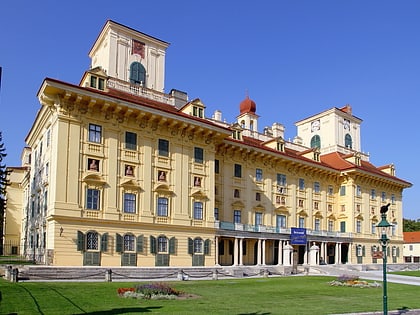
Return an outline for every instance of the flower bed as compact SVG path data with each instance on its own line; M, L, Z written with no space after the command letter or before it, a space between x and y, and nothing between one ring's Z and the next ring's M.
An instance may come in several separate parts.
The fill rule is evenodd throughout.
M376 281L372 283L368 283L370 282L364 280L360 280L358 276L348 275L342 275L338 277L337 278L337 279L330 282L328 283L332 286L345 286L349 287L370 288L376 288L381 287L381 284L377 283Z
M128 298L161 300L164 299L177 299L183 292L177 290L169 286L168 284L160 282L151 282L153 283L139 284L134 286L130 288L119 288L117 291L118 295L122 297Z

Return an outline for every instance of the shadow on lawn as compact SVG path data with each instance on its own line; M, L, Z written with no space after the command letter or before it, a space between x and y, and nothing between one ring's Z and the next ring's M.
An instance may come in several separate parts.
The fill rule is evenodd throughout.
M87 312L82 313L78 314L73 314L76 315L110 315L114 314L115 315L119 314L136 313L141 313L152 312L153 309L159 309L162 307L160 306L153 306L149 307L141 307L123 308L119 308L108 310L101 311Z

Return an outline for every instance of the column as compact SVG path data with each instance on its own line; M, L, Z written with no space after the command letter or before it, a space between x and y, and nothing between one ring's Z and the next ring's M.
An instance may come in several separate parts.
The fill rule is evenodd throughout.
M241 265L242 267L243 263L243 238L240 238L239 241L239 265Z
M348 250L347 263L350 264L352 263L352 247L353 247L351 243L349 243L348 246Z
M257 248L257 265L261 265L261 239L258 239Z
M266 241L264 238L262 241L262 265L265 265L266 263Z
M278 251L278 264L276 265L281 265L283 260L282 258L283 252L283 241L281 240L279 240Z
M233 265L236 266L238 265L238 238L235 238L234 243L234 260Z
M219 266L219 238L217 235L215 238L215 265L218 266Z
M293 262L292 263L292 259L293 247L290 245L289 244L288 240L287 242L283 249L283 265L286 266L291 266Z

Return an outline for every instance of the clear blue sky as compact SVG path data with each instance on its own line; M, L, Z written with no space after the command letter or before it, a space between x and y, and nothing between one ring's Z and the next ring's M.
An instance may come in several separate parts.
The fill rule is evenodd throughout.
M257 112L260 116L259 130L277 121L286 126L286 139L294 137L296 133L295 122L330 108L351 104L354 115L362 119L362 151L370 153L370 161L378 167L393 162L396 166L397 176L412 183L413 187L404 191L404 218L420 219L419 196L420 171L417 164L420 156L419 140L420 88L420 1L412 0L399 1L375 0L330 1L316 0L228 1L224 0L202 1L166 0L156 1L55 1L51 0L27 1L14 0L0 2L0 64L3 68L2 87L0 93L0 127L8 155L6 162L8 166L19 166L21 153L27 133L40 106L36 98L36 94L44 78L49 77L77 84L89 66L88 52L106 20L110 19L171 43L167 51L166 66L166 92L173 88L188 92L190 99L199 97L207 107L208 117L219 108L228 122L233 122L239 112L239 105L247 93L257 104Z

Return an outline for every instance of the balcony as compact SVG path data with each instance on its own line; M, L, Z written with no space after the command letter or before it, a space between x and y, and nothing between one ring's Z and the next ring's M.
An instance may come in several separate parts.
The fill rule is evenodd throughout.
M244 224L228 222L224 221L215 221L215 228L222 230L238 231L255 232L259 233L263 232L265 233L280 234L291 234L291 229L289 228L261 225ZM324 230L320 230L306 229L307 235L327 237L345 238L349 238L353 237L353 234L349 232L329 231Z

